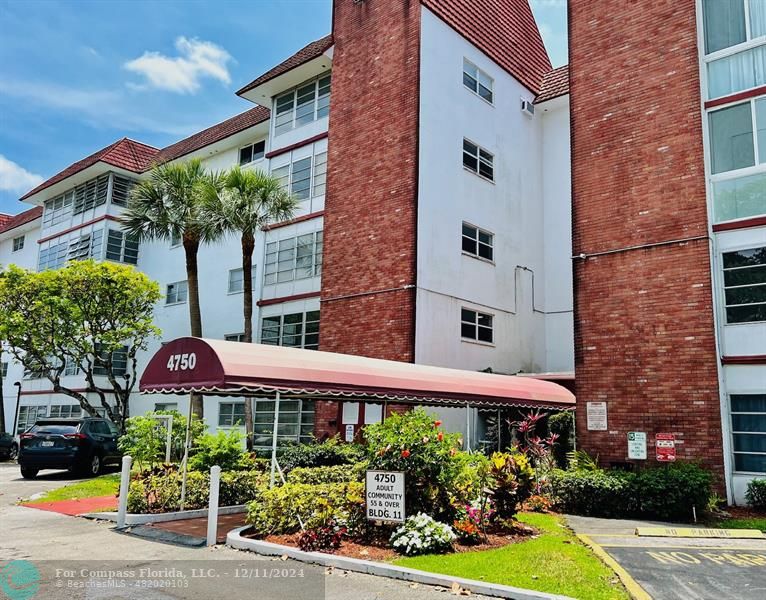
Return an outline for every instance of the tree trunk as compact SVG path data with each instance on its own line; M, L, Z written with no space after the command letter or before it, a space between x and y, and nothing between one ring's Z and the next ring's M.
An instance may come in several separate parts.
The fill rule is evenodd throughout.
M189 313L190 319L190 328L192 337L202 337L202 322L199 295L198 272L198 266L197 259L199 247L199 240L190 236L184 235L183 244L185 252L187 279ZM195 393L190 394L190 401L192 404L192 411L198 418L202 419L204 415L203 398L201 394Z
M253 292L252 269L252 259L255 242L252 231L244 231L241 238L242 254L243 282L243 307L244 329L244 343L253 343L253 324L252 320L253 310ZM251 398L246 398L244 409L246 436L246 446L248 451L252 451L253 445L253 434L254 430L253 419L253 407Z

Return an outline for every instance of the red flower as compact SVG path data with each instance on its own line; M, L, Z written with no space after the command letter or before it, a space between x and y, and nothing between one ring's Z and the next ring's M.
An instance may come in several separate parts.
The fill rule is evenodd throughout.
M407 458L409 457L411 453L410 452L408 449L404 449L401 453L401 457L406 459Z
M450 456L454 456L457 452L457 450L453 447L451 448L450 449L450 453L449 451Z
M440 420L436 420L434 423L434 427L438 427L442 425L442 421Z
M439 432L437 436L437 438L439 442L443 441L444 437L444 434L441 432Z

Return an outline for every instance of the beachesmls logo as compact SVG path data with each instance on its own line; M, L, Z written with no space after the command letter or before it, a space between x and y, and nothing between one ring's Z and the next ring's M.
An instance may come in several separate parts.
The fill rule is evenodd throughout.
M39 590L40 574L38 570L31 562L24 560L13 560L0 568L0 588L10 600L29 600L35 596Z

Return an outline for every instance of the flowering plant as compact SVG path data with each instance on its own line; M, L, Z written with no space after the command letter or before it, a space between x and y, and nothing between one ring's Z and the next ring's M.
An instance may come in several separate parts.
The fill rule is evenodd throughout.
M334 520L330 519L323 525L304 531L300 536L298 540L298 545L301 550L306 551L332 551L338 549L341 544L342 538L346 531L345 527L338 525Z
M456 537L455 533L449 525L436 521L428 515L422 512L408 518L402 526L395 530L390 539L391 545L399 552L406 555L413 555L429 553L442 553L450 550Z
M491 499L485 497L479 498L468 504L458 507L457 512L457 517L453 524L459 538L464 542L473 543L480 541L495 514L494 504Z

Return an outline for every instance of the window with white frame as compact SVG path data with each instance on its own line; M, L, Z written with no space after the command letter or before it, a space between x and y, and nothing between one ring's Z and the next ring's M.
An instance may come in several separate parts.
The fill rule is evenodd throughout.
M225 341L240 342L244 342L245 340L245 334L243 333L238 333L234 334L227 334L223 337Z
M70 239L67 255L67 261L83 260L91 258L100 259L102 254L103 236L103 229L97 229Z
M723 266L726 322L730 324L766 321L766 246L755 248L723 253Z
M44 203L43 221L42 224L43 229L59 224L66 221L71 217L72 211L72 205L74 197L74 190L70 190Z
M228 293L232 294L235 293L240 293L244 291L244 272L242 268L234 269L229 271L228 289ZM256 266L252 266L251 273L252 271L252 279L254 282L256 275Z
M0 363L0 374L4 380L7 377L9 368L9 362L5 361L4 361Z
M245 165L264 158L265 154L265 140L259 141L241 148L239 154L239 165Z
M112 186L111 203L120 206L127 206L131 192L136 182L135 180L112 174Z
M56 269L61 267L66 263L67 259L69 246L68 242L64 241L62 242L47 242L40 248L38 260L38 270L41 271L49 269Z
M69 404L65 405L50 405L48 413L48 417L53 418L76 418L82 416L82 409L80 405L74 405Z
M13 238L12 243L12 251L17 252L23 249L25 241L25 236L24 235Z
M494 181L494 167L493 165L494 157L491 153L470 141L464 138L463 143L463 164L465 168L491 181Z
M327 152L323 151L315 155L302 158L283 166L272 169L272 175L278 179L282 187L300 201L319 196L324 195L326 186Z
M321 275L323 247L323 231L318 231L312 233L267 243L264 267L264 284L269 285L317 276Z
M462 252L491 261L493 260L493 248L494 234L467 223L463 222L462 227Z
M188 300L188 282L185 280L168 284L167 283L166 292L166 299L165 304L168 305L184 303Z
M92 179L78 186L74 189L73 214L76 215L106 203L109 186L109 174L105 174Z
M219 418L218 423L219 427L231 427L244 426L245 420L245 411L244 402L225 402L219 404Z
M20 406L19 408L16 434L20 434L24 432L33 425L38 419L45 418L47 414L47 407L44 405L32 405L28 406Z
M166 412L171 411L178 411L178 403L155 403L154 408L155 412L159 412L162 411Z
M312 441L314 428L315 405L313 400L284 400L280 401L277 436L278 446L287 443L308 443ZM255 399L254 404L253 416L254 426L254 448L271 448L274 428L275 401L267 399Z
M122 376L127 373L128 361L128 346L123 346L111 352L111 357L108 352L100 350L97 346L96 350L99 352L100 359L106 362L111 361L113 374L117 376ZM96 365L93 368L93 375L107 376L108 371L106 366Z
M730 394L730 401L732 437L734 458L734 470L740 472L766 473L766 394Z
M276 345L318 350L320 310L303 313L297 313L264 317L261 322L261 344Z
M119 230L108 229L106 252L106 259L123 263L136 265L138 260L139 248L139 243L138 238Z
M305 83L292 90L281 94L276 97L274 110L275 128L275 135L279 135L329 115L329 106L331 75L327 75L321 77Z
M489 343L493 343L493 315L484 313L471 309L461 308L461 338L466 339Z
M170 245L171 243L171 248L176 247L181 245L183 241L183 239L181 235L176 233L172 233L171 236Z
M468 60L464 58L463 63L463 85L470 90L488 102L493 104L493 79L485 72Z

